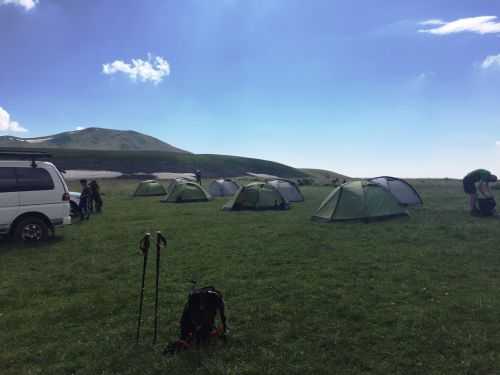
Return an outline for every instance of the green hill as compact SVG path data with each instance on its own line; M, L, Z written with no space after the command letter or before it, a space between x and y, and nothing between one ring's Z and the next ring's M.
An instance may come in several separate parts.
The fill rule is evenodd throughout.
M242 157L222 155L201 154L197 155L193 154L174 152L148 151L110 151L55 149L49 150L41 148L37 149L32 148L33 151L48 151L52 156L51 160L58 168L68 170L72 169L87 170L105 170L121 172L127 174L165 172L191 172L200 168L204 177L232 177L244 175L248 171L271 174L289 178L296 177L305 177L304 173L295 168L271 161Z
M22 138L11 136L0 136L0 147L11 148L24 148L34 149L39 148L48 149L62 149L102 150L141 151L159 151L185 153L187 152L162 141L158 139L135 131L107 129L92 127L80 130L65 132L57 134L34 138Z
M338 182L343 182L344 180L348 181L353 178L338 173L327 170L318 169L304 168L300 168L299 170L315 180L315 182L321 185L326 184L330 184L337 179Z

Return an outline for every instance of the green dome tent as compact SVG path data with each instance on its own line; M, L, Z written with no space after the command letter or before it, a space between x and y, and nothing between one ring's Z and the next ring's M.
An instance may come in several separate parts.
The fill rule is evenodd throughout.
M402 179L397 178L388 176L382 176L368 180L381 185L390 191L396 198L400 204L407 206L420 206L424 204L420 196L413 186L406 181Z
M305 200L298 186L295 182L288 180L277 179L275 180L268 181L269 184L273 186L290 202L301 202Z
M139 183L133 195L134 197L147 196L163 196L166 194L166 190L162 184L155 180L147 180Z
M222 208L225 210L259 210L274 209L278 210L283 209L289 209L289 202L284 198L278 190L271 185L263 182L254 182L240 188L233 198Z
M208 188L209 193L213 196L216 197L232 196L237 192L240 186L237 182L231 179L218 179L211 182Z
M367 181L355 181L345 183L332 191L322 203L312 218L319 221L337 221L361 219L367 220L377 218L383 218L404 215L408 215L407 211L401 206L396 198L386 189L379 184Z
M192 202L207 201L212 199L209 193L205 191L205 189L196 183L185 180L180 179L176 179L169 185L167 195L160 201L165 202L171 202L175 203Z

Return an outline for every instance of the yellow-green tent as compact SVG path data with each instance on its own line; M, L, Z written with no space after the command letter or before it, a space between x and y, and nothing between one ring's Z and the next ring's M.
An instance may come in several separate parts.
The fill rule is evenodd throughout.
M379 184L367 181L355 181L345 183L332 191L322 203L312 218L321 221L337 221L361 219L367 220L377 218L384 218L404 215L408 215L407 211L401 206L395 196L388 190Z
M276 188L269 184L264 182L254 182L240 188L233 198L222 208L225 210L261 210L272 209L281 210L289 208L289 203Z

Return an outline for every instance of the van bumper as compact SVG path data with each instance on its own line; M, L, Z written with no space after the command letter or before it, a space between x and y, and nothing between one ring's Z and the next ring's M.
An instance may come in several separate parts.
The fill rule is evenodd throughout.
M52 225L55 227L59 227L72 224L71 223L71 217L69 216L67 216L61 219L56 219L51 221Z

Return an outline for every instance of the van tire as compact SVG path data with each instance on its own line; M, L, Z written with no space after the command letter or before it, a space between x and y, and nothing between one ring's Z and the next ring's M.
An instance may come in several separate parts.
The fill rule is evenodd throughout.
M46 241L48 239L49 229L45 221L38 217L34 216L30 216L21 220L16 226L15 230L14 235L15 240L22 242L33 243Z

